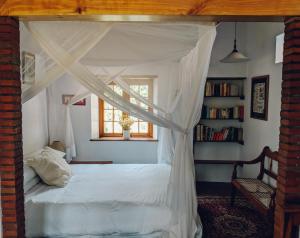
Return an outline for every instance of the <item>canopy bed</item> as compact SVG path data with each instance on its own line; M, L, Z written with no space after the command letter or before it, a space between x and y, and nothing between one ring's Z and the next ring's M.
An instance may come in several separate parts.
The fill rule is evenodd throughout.
M189 238L202 235L201 223L197 213L192 146L193 128L200 118L206 77L210 60L210 56L216 33L215 23L181 24L135 24L87 22L24 22L22 28L24 32L23 39L29 39L39 45L40 49L38 53L44 61L45 69L40 78L31 87L23 88L22 103L25 103L66 73L83 86L85 90L75 95L65 108L64 136L63 140L66 146L66 160L71 161L76 155L76 149L69 106L92 93L117 108L131 115L161 127L158 150L159 161L157 165L71 165L74 174L65 188L56 188L39 185L35 186L26 194L25 201L27 229L28 236L53 236L98 235L130 235L139 237L143 235L159 235L163 237ZM169 100L164 108L144 98L130 88L121 77L129 65L153 64L153 63L176 62L175 75L170 76L168 88L165 93ZM50 139L49 143L53 142L58 124L56 107L51 90L48 90L48 127ZM147 107L146 108L125 100L107 85L112 82ZM104 73L100 76L93 72L89 66L91 58ZM45 223L38 229L34 226L40 221ZM31 66L25 64L21 71L26 71ZM123 48L123 52L126 45L124 54L117 53ZM86 223L80 222L79 215ZM158 223L157 217L164 218ZM114 73L110 71L112 67L116 69ZM101 225L97 226L97 221L102 221ZM121 219L124 225L117 219Z
M126 234L131 236L136 235L143 237L167 237L165 233L167 232L171 214L170 210L165 204L170 166L161 164L144 165L126 164L97 165L71 165L73 175L68 185L61 188L50 186L40 183L25 194L25 217L27 232L27 237L74 237L88 235L97 237L101 234L111 237L127 237Z

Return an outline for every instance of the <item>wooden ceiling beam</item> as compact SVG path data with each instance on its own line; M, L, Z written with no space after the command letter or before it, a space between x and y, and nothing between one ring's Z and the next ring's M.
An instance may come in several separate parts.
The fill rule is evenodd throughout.
M232 22L236 21L241 22L284 22L284 16L178 16L144 15L79 15L77 16L19 16L20 21L79 21L91 21L114 22L149 22L153 23L158 22L175 22L196 23L200 21L203 22L218 22L216 23L225 22Z
M281 16L287 16L300 15L300 7L299 0L210 0L78 0L74 1L66 0L0 0L0 15L5 16L81 16L104 15L148 15L171 16L192 16L209 17L213 16L215 19L229 18L232 16L251 17L257 16L264 17L277 18Z

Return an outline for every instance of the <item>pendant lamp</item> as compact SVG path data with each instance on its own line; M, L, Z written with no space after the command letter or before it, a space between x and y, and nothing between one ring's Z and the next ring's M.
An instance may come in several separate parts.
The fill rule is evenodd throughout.
M248 57L241 53L237 50L236 41L236 34L237 24L235 21L235 32L234 47L233 51L231 53L221 60L220 61L220 62L225 63L235 63L246 62L250 60Z

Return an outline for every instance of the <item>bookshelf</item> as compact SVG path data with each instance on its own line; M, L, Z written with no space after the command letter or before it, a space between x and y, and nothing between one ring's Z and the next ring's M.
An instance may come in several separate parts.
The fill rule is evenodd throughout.
M244 145L243 136L243 129L240 124L244 121L244 104L240 101L244 100L244 94L243 90L245 77L208 77L205 88L203 108L202 109L202 118L196 126L194 130L194 143L237 143L241 145ZM226 100L226 106L223 104Z
M243 80L247 79L245 78L247 77L207 77L207 81L234 81L239 80L237 81Z
M195 141L195 143L206 143L204 142L211 143L237 143L243 145L244 145L244 141L243 140L237 141L239 140L231 140L233 141L229 140L225 141L225 140L218 141L214 140L208 141L209 140L205 140L201 141Z
M219 77L221 78L213 77L208 77L207 80L205 88L205 97L220 97L225 98L238 97L243 100L244 99L243 86L243 80L247 79L246 78L240 77Z
M239 95L241 96L206 96L203 98L238 98L242 100L246 99L245 98L244 95Z
M220 120L223 121L221 120L226 121L236 121L234 120L241 122L245 121L244 120L244 119L237 118L239 119L235 118L225 118L227 119L221 118L201 118L202 121L206 121L204 120L211 121L211 120L216 121Z

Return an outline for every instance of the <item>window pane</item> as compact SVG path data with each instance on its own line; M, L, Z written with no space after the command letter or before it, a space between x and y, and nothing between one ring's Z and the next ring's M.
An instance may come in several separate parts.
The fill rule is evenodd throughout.
M123 92L122 90L119 86L115 86L114 89L114 91L118 94L122 96Z
M130 98L130 102L134 104L137 104L137 100L134 98Z
M148 85L141 85L140 88L140 92L139 90L140 95L144 97L148 97Z
M122 128L118 122L115 122L114 125L114 133L122 133Z
M113 133L113 123L111 122L104 122L104 133Z
M130 85L130 88L136 92L137 93L139 93L139 85Z
M104 109L112 109L114 107L106 102L104 102Z
M114 121L120 121L120 120L122 117L122 111L118 110L115 110L114 113Z
M143 109L148 110L148 106L146 104L142 103L140 103L140 105Z
M112 121L113 119L113 110L104 110L104 121Z
M134 122L132 126L131 127L131 132L134 133L138 133L138 122Z
M138 121L138 118L131 116L130 117L131 119L135 121Z
M122 128L119 123L125 113L119 110L108 103L104 102L104 115L103 113L104 121L104 125L103 132L107 134L116 134L116 136L122 133ZM145 134L149 133L149 123L139 119L129 114L130 118L133 119L134 123L131 127L131 132L137 134L141 133ZM137 100L133 97L124 93L122 89L116 84L112 83L109 87L111 87L113 91L122 96L128 100L133 104L138 105L142 108L149 111L153 109L152 108L141 102ZM140 95L147 100L149 99L150 95L149 91L151 86L147 83L142 81L138 83L130 85L130 89L134 91ZM149 100L152 101L152 99Z
M141 122L139 123L140 127L139 129L141 130L138 132L143 133L148 133L148 123L146 122Z

